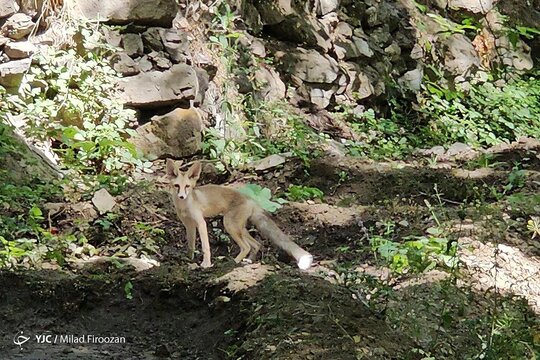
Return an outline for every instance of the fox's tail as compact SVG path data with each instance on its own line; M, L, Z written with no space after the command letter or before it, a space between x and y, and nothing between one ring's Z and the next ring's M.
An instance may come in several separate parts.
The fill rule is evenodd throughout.
M296 260L299 268L305 270L309 268L313 261L313 256L295 243L285 234L269 216L265 214L264 210L257 208L250 218L251 222L255 225L263 237L270 240L278 247L286 252Z

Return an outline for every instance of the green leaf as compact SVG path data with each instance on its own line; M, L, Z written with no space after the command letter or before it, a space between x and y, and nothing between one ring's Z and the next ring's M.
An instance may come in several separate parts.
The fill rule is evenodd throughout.
M271 200L272 196L270 189L261 187L260 185L254 184L247 184L237 190L241 193L256 201L261 207L267 211L272 213L276 211L283 206L280 204L284 201L276 202Z

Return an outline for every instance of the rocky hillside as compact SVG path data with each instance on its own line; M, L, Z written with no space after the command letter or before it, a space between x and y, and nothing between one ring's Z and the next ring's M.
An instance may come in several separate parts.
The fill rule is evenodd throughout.
M531 24L522 7L505 4L500 7L506 15L502 15L494 2L485 0L442 0L417 3L411 0L393 1L319 0L307 2L288 0L240 0L216 7L205 1L187 1L161 0L157 3L144 0L131 1L128 7L123 1L98 2L94 1L47 2L41 7L27 1L3 0L1 6L0 85L15 92L30 66L30 57L48 46L76 41L79 53L95 49L84 49L85 36L78 33L59 35L59 21L47 21L49 14L60 13L75 19L85 18L111 25L99 28L103 37L95 40L117 48L110 55L110 63L123 77L117 84L119 100L126 106L137 110L139 124L145 124L154 115L163 115L177 106L186 107L191 103L200 108L206 124L214 124L223 132L223 122L241 122L242 118L226 116L221 105L243 93L267 102L285 101L312 113L347 106L362 114L366 106L384 105L398 93L413 103L415 94L427 80L447 87L467 90L470 86L487 80L489 71L502 66L512 72L528 70L535 66L531 53L538 54L538 43L510 31L512 24ZM172 122L157 116L154 124L149 123L138 129L138 147L150 158L191 155L200 149L201 124L196 121ZM161 129L171 125L182 138L175 141L164 137ZM538 18L539 12L533 9L526 13ZM177 149L177 143L187 143L186 149ZM505 86L504 79L497 86Z

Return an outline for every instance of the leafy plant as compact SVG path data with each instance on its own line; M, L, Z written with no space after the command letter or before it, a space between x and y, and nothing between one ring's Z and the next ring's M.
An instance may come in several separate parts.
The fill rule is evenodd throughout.
M359 140L354 140L345 141L345 145L350 155L377 159L389 157L392 158L402 158L411 152L416 141L415 134L408 132L400 123L396 118L392 119L377 117L373 109L369 109L358 115L353 115L345 111L344 115L348 120L351 127L359 137Z
M132 293L133 289L133 285L131 281L128 280L124 286L124 290L125 296L127 299L132 300L133 299L133 295Z
M282 207L282 204L286 203L286 200L278 198L272 201L272 195L270 189L261 187L260 185L254 184L247 184L237 190L240 192L256 201L261 207L267 211L272 213L276 211Z
M540 237L540 217L534 216L530 218L527 223L527 228L532 234L531 240L532 239L534 239L538 234Z
M26 120L26 132L30 135L45 139L53 138L61 142L61 146L56 149L67 165L86 173L109 173L117 171L126 166L139 166L143 164L138 158L133 144L127 141L127 137L135 133L127 127L134 118L134 110L124 109L114 94L114 85L119 75L109 66L106 60L93 53L80 55L74 50L55 50L49 49L36 55L33 59L35 63L24 77L18 93L14 95L4 94L0 98L6 105L5 114L19 115Z
M373 250L377 252L385 261L389 263L390 269L398 273L402 273L410 270L414 272L423 272L431 270L439 264L450 268L454 266L456 260L455 255L455 244L451 244L451 250L447 251L449 242L448 239L434 236L427 236L409 237L403 243L399 243L377 236L370 239L370 243Z
M428 126L423 128L422 136L427 143L438 144L462 142L476 146L490 146L503 142L513 141L522 136L540 137L540 80L534 75L508 84L501 88L490 82L473 86L468 93L458 90L452 91L446 90L428 83L426 87L426 91L420 98L421 111L428 121Z
M286 194L289 200L296 201L301 201L313 199L318 199L322 200L325 194L319 189L315 187L311 187L300 185L290 185Z

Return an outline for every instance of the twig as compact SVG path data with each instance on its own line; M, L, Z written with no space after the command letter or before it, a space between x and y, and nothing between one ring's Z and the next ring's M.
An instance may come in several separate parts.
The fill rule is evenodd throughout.
M455 201L441 197L438 197L442 200L449 203L457 205L461 205L463 203ZM429 197L433 196L432 195L422 192L418 192L422 195Z
M334 322L349 339L354 343L356 343L354 339L336 319L330 306L329 304L328 307L330 313L330 317Z

